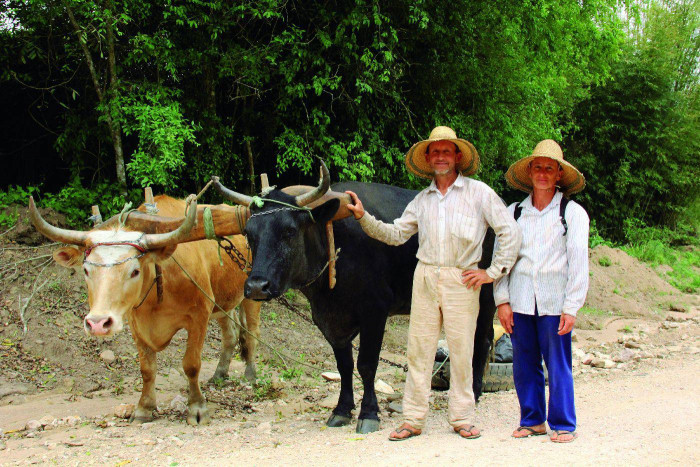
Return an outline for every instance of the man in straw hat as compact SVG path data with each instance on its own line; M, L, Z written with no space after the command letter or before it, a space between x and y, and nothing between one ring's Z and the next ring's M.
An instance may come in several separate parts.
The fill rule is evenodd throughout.
M577 311L583 306L588 288L588 246L589 218L581 206L565 197L582 190L585 185L585 178L574 166L564 160L561 148L552 140L544 140L537 145L532 154L514 163L506 173L506 180L512 186L530 194L523 202L511 204L508 209L522 229L523 239L516 263L509 275L498 280L494 288L494 296L501 324L512 337L514 380L521 410L520 426L511 435L517 439L546 434L545 419L552 430L551 440L560 443L570 442L577 438L572 369L571 332L574 326ZM550 389L548 414L546 413L545 388L542 359L548 368Z
M404 424L390 435L390 440L401 440L420 435L428 412L432 368L440 331L444 327L450 354L450 382L448 418L455 432L464 438L477 438L482 434L471 422L474 415L475 402L472 386L472 359L481 285L492 282L509 271L515 262L521 239L517 225L496 193L485 184L467 177L477 172L479 160L475 147L466 140L458 138L451 128L440 126L432 130L429 139L414 144L406 155L406 164L409 171L421 177L432 179L430 186L419 193L408 205L402 215L391 224L382 223L365 211L356 194L349 191L355 205L349 205L367 235L391 245L404 244L414 233L419 233L418 263L414 276L408 343L408 373L403 403ZM501 240L488 271L477 269L482 250L481 246L488 226L492 227Z

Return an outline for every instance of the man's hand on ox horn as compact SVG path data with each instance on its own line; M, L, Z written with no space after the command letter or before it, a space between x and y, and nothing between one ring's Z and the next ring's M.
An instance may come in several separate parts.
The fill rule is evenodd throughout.
M344 192L352 197L353 204L347 204L347 208L354 214L355 219L359 220L364 216L365 212L363 205L358 196L354 192L350 191Z

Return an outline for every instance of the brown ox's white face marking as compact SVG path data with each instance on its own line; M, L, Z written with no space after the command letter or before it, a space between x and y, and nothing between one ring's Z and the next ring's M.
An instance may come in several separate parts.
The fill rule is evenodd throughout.
M89 251L87 262L83 262L85 249L70 247L60 248L54 252L54 259L63 266L82 270L88 287L88 299L90 311L84 320L84 328L87 334L99 337L108 337L123 330L125 314L139 303L149 284L144 287L142 270L150 264L149 254L136 259L142 253L131 245L99 245L108 242L136 242L142 234L137 232L94 231L89 234L89 244L94 245ZM99 266L95 264L108 265L113 266Z

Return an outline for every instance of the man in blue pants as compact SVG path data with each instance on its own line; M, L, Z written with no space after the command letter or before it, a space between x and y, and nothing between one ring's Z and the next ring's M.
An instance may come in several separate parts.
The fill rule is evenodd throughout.
M545 420L552 430L551 441L561 443L570 442L577 438L572 368L571 335L577 312L584 304L588 287L588 242L589 220L584 208L564 197L582 190L585 185L584 177L577 169L563 159L561 148L553 140L545 140L538 144L532 154L514 163L506 174L506 180L511 186L530 193L526 200L508 207L522 230L523 238L517 261L510 273L495 284L494 295L500 321L505 330L512 335L514 380L521 410L520 426L512 433L516 439L547 434ZM549 373L549 412L546 411L544 371L541 363L543 358Z

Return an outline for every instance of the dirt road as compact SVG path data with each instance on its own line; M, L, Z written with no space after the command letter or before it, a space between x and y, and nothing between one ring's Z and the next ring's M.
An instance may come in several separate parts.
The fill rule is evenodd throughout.
M700 379L700 359L683 353L661 360L650 360L635 371L611 371L577 379L576 391L580 438L570 445L557 445L542 437L516 441L508 436L517 423L517 400L513 391L485 395L478 408L476 423L485 431L481 439L463 441L450 431L445 421L445 408L433 410L423 436L396 444L386 440L388 432L400 419L383 413L382 431L368 435L356 435L353 427L325 429L321 413L306 413L278 420L280 414L253 413L249 420L218 418L209 427L191 428L181 419L173 421L166 417L142 426L131 426L124 423L99 428L92 422L40 432L33 438L10 436L0 454L0 464L55 463L63 465L124 465L128 463L156 465L203 465L251 463L255 465L284 464L342 465L361 464L400 465L409 461L413 464L463 464L540 465L548 463L564 463L578 465L645 465L674 464L697 465L700 461L697 442L693 435L700 430L700 403L696 385ZM65 401L65 394L42 394L22 405L0 407L0 418L9 424L47 413L59 417L79 413L85 420L103 413L120 401L133 401L135 397L96 397L91 400ZM433 405L443 406L444 394L437 394Z
M475 422L485 433L479 440L462 440L446 424L447 393L433 393L432 410L424 435L404 442L388 442L387 436L401 421L401 416L387 412L389 395L380 396L382 431L368 435L355 435L354 426L330 430L323 425L337 399L340 384L323 381L317 372L298 366L282 367L276 357L262 345L258 353L258 381L254 387L241 380L243 362L232 362L231 379L204 388L214 420L209 427L189 427L185 422L183 398L186 386L180 365L186 336L180 332L158 357L157 397L160 411L155 422L135 426L115 416L115 405L137 403L141 382L133 340L126 330L110 341L100 341L84 336L82 320L87 310L82 276L46 262L29 267L25 259L29 247L37 261L44 261L50 245L31 247L0 244L0 262L11 266L0 278L0 465L48 464L53 465L218 465L222 464L285 465L357 465L454 464L539 465L552 462L580 465L700 465L700 449L693 435L700 431L700 400L697 389L700 373L700 296L680 293L663 279L663 275L620 251L600 246L591 251L591 286L586 307L579 312L574 367L580 438L570 445L556 445L543 437L521 440L509 438L519 419L515 392L485 393L479 404ZM293 358L330 371L335 366L332 351L318 329L277 303L264 304L262 329L265 341ZM407 316L390 318L385 333L383 357L404 364ZM222 340L217 326L210 326L204 350L202 384L213 374ZM376 377L401 391L406 377L401 370L381 363ZM23 314L19 312L40 276L50 279ZM297 294L295 304L308 315L308 303ZM355 393L358 404L362 385L355 378Z

